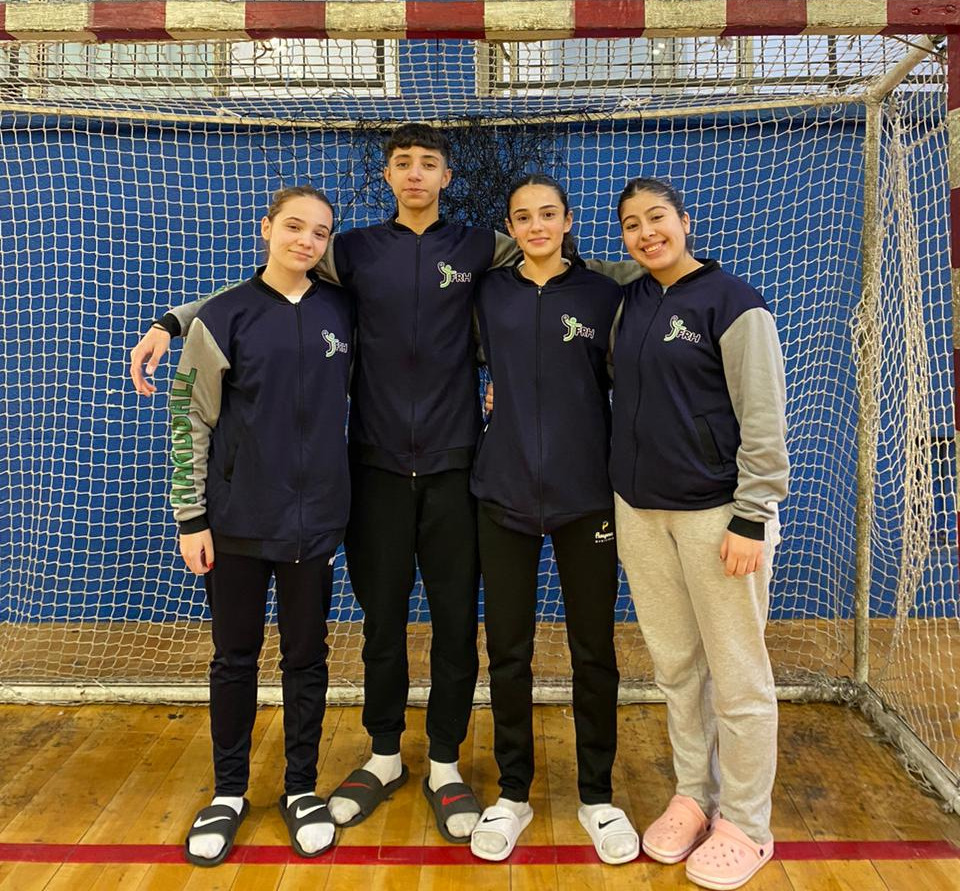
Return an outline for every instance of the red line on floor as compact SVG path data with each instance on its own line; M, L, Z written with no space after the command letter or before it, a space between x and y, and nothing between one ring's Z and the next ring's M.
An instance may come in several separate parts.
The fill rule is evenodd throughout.
M349 865L375 865L382 864L435 866L484 865L484 861L475 858L466 846L360 846L338 845L328 854L311 861L302 860L288 846L237 845L227 862L253 864L314 863ZM785 842L776 843L774 859L785 861L927 860L960 859L960 849L945 841L821 841ZM138 863L159 864L184 862L181 845L77 845L0 843L0 862L81 863ZM508 862L513 865L586 864L600 862L591 845L531 846L519 845Z

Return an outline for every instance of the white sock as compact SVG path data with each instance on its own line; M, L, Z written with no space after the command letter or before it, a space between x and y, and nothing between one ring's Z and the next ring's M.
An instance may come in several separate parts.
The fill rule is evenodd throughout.
M189 850L192 855L205 859L214 859L220 854L224 846L224 839L218 834L202 834L190 838L188 844ZM218 796L213 798L211 805L225 805L230 807L239 815L243 806L243 797L236 797Z
M507 845L505 838L500 833L488 832L480 830L473 832L471 838L471 845L476 847L485 852L492 854L497 854L503 851ZM503 798L499 798L494 806L506 808L511 811L521 819L533 813L528 802L517 802Z
M624 829L608 836L602 843L603 853L612 858L620 858L634 852L639 853L639 838L630 821L622 811L616 808L618 815L623 816L623 820L619 825ZM612 803L590 805L581 803L579 813L583 820L588 820L599 813L614 810ZM601 817L601 822L605 819Z
M302 827L296 834L296 840L303 850L308 853L314 853L329 846L333 840L335 828L332 824L315 824ZM302 793L294 795L287 795L286 800L287 807L300 799L308 796L314 793Z
M382 755L372 754L369 760L363 765L363 769L372 773L385 785L399 778L402 770L402 765L400 753L392 755ZM359 813L360 809L357 803L349 799L338 797L331 797L328 802L328 806L335 823L340 824L346 823Z
M457 763L442 763L430 759L430 773L428 783L431 790L435 792L443 786L452 783L463 783L462 777L459 772ZM481 815L474 813L452 814L446 822L447 831L455 837L464 838L470 835Z

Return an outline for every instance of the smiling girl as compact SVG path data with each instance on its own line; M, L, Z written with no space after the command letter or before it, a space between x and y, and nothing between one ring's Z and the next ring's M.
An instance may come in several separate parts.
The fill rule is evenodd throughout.
M327 692L327 617L331 600L333 555L344 534L349 508L349 478L344 430L353 322L353 309L345 290L318 280L313 269L326 250L334 222L330 201L310 186L279 190L260 224L269 259L252 277L207 301L189 330L171 393L174 474L171 500L179 527L181 552L189 569L203 576L211 615L214 652L210 674L210 710L216 797L198 813L186 839L186 858L195 865L212 866L224 861L250 805L246 799L252 731L257 707L258 658L263 641L266 598L271 576L275 577L280 640L286 770L285 791L278 804L297 854L314 857L333 845L334 825L324 801L315 795L318 749Z
M677 787L665 811L644 833L643 849L651 858L668 864L686 859L687 878L707 888L734 889L747 881L772 857L771 794L776 765L777 703L764 637L772 557L779 538L778 505L787 492L788 462L785 441L783 360L773 319L760 293L710 260L696 259L689 250L690 218L676 189L657 179L635 179L623 190L618 207L626 250L651 273L627 286L613 353L615 376L611 476L616 495L616 520L620 557L627 574L640 625L654 664L655 679L666 699Z
M470 486L480 503L478 529L485 598L485 622L494 722L494 752L500 772L500 799L483 813L470 838L472 853L486 860L505 860L534 815L528 797L534 773L532 671L539 561L545 535L551 535L560 578L572 665L580 820L605 863L624 863L639 855L639 838L623 811L612 805L611 771L616 751L618 675L613 639L614 609L618 585L612 492L607 471L610 423L609 380L606 361L609 334L621 295L616 282L583 267L569 234L574 220L564 190L552 178L536 173L516 184L509 192L507 226L524 256L517 266L488 272L477 291L477 310L482 342L496 390L496 409L481 439Z

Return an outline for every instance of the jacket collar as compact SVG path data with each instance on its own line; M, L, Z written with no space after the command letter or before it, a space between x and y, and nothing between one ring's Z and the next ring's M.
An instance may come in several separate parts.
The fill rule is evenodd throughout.
M578 260L573 262L565 259L566 267L562 272L557 275L552 277L542 286L537 285L537 283L523 276L520 270L524 262L522 258L511 268L512 275L516 281L526 286L536 288L564 282L571 276L576 268L583 265L582 261Z
M661 291L673 289L680 285L690 282L721 268L719 264L715 259L705 258L694 258L703 264L703 265L683 276L665 289L656 280L654 276L650 275L645 277L651 284L655 284L660 287Z
M388 227L397 231L406 232L413 232L413 230L397 221L397 215L396 213L384 224ZM424 230L424 234L428 232L432 232L444 227L448 224L445 218L441 217Z
M286 296L277 291L263 280L262 275L266 268L265 264L256 269L254 276L249 281L251 284L271 297L289 305L290 303ZM321 281L318 274L315 269L308 270L306 275L311 284L303 295L301 299L306 299L315 292Z

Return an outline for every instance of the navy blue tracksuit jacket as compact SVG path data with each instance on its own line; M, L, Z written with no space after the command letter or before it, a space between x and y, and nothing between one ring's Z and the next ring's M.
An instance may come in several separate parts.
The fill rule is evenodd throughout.
M337 278L355 296L357 311L357 349L350 426L350 451L359 462L404 475L423 475L470 467L481 423L477 386L476 352L472 329L472 303L479 276L494 263L496 246L495 232L439 220L420 235L394 221L339 233L332 244Z
M543 534L585 515L612 508L612 493L607 467L611 419L607 357L609 334L620 300L620 288L613 280L588 270L578 263L540 287L521 276L517 267L496 269L483 276L477 295L477 310L483 346L495 388L495 409L479 443L470 488L501 525L530 534Z

